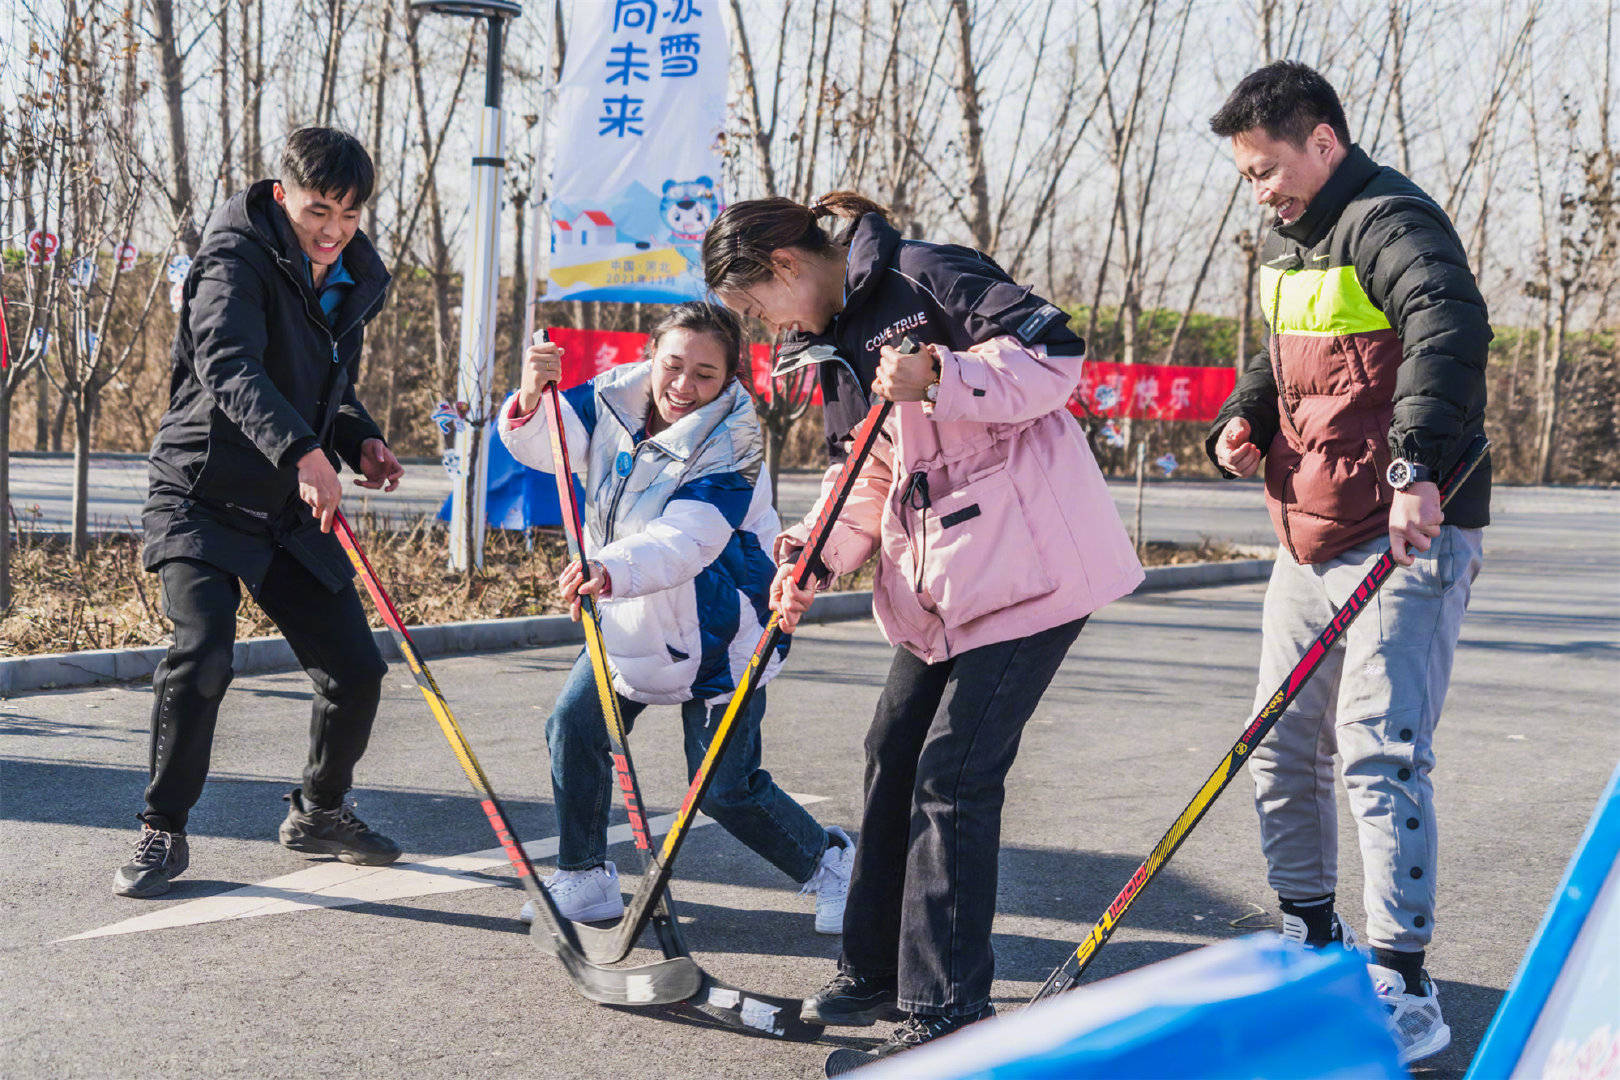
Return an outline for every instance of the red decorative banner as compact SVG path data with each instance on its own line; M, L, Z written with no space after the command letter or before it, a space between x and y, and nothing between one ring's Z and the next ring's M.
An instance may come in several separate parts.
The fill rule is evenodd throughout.
M1233 389L1236 370L1227 366L1132 365L1089 360L1083 365L1082 380L1070 405L1072 412L1105 417L1210 422ZM550 328L547 334L564 349L562 383L567 388L585 381L615 365L640 360L648 335L634 332ZM751 348L754 384L757 394L768 394L770 379L770 346L756 343ZM820 404L819 388L813 400Z
M1234 387L1236 372L1232 367L1135 364L1087 360L1083 367L1082 379L1069 408L1078 415L1088 414L1107 417L1211 422Z
M562 385L567 388L589 380L612 366L642 360L648 335L636 332L547 328L549 338L564 348ZM750 346L752 374L756 394L763 396L770 393L771 349L769 345L755 343ZM819 387L812 400L816 404L821 403Z

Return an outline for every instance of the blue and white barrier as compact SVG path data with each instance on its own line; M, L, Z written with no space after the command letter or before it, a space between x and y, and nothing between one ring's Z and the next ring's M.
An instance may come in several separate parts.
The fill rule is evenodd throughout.
M1305 950L1268 933L1208 947L1113 978L969 1028L957 1035L860 1071L862 1080L1117 1080L1121 1078L1199 1078L1313 1077L1337 1080L1405 1080L1393 1043L1363 960L1344 950Z

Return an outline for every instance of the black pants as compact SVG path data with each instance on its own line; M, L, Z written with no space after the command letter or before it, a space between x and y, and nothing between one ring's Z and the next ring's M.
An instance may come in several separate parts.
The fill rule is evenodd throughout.
M865 800L845 918L841 969L865 976L898 975L900 1008L919 1013L973 1016L988 1003L994 971L991 931L995 908L1004 781L1016 755L1022 731L1086 620L1081 619L1027 637L982 647L930 666L903 648L897 650L866 741Z
M154 827L182 832L206 780L219 707L231 679L236 612L242 598L237 577L201 561L173 558L158 568L165 612L173 624L174 642L155 672L149 783L142 818ZM283 634L314 684L308 761L302 779L307 799L325 807L337 805L352 784L352 771L367 746L386 667L367 624L359 596L351 583L335 594L324 587L291 554L277 548L257 600Z

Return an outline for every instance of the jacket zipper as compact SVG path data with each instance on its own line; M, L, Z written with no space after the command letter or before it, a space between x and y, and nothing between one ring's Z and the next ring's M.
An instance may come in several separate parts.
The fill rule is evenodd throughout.
M633 446L630 452L632 464L629 472L619 479L609 505L605 524L603 545L613 542L616 530L616 514L623 496L639 462L639 455L643 446L647 445L647 439L640 444Z
M1274 292L1272 311L1272 337L1271 360L1277 388L1279 410L1294 434L1299 437L1299 431L1287 402L1285 381L1282 373L1280 332L1277 325L1280 320L1280 295L1283 282L1289 270L1279 272ZM1294 560L1298 563L1298 554L1292 542L1287 499L1280 497L1279 502L1285 544ZM1284 479L1284 497L1289 493L1290 482L1297 470L1297 463Z

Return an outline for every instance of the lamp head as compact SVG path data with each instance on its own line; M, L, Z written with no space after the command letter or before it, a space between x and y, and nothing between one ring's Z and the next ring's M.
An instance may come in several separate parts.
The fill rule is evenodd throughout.
M417 11L471 18L521 18L521 4L515 0L411 0L410 6Z

